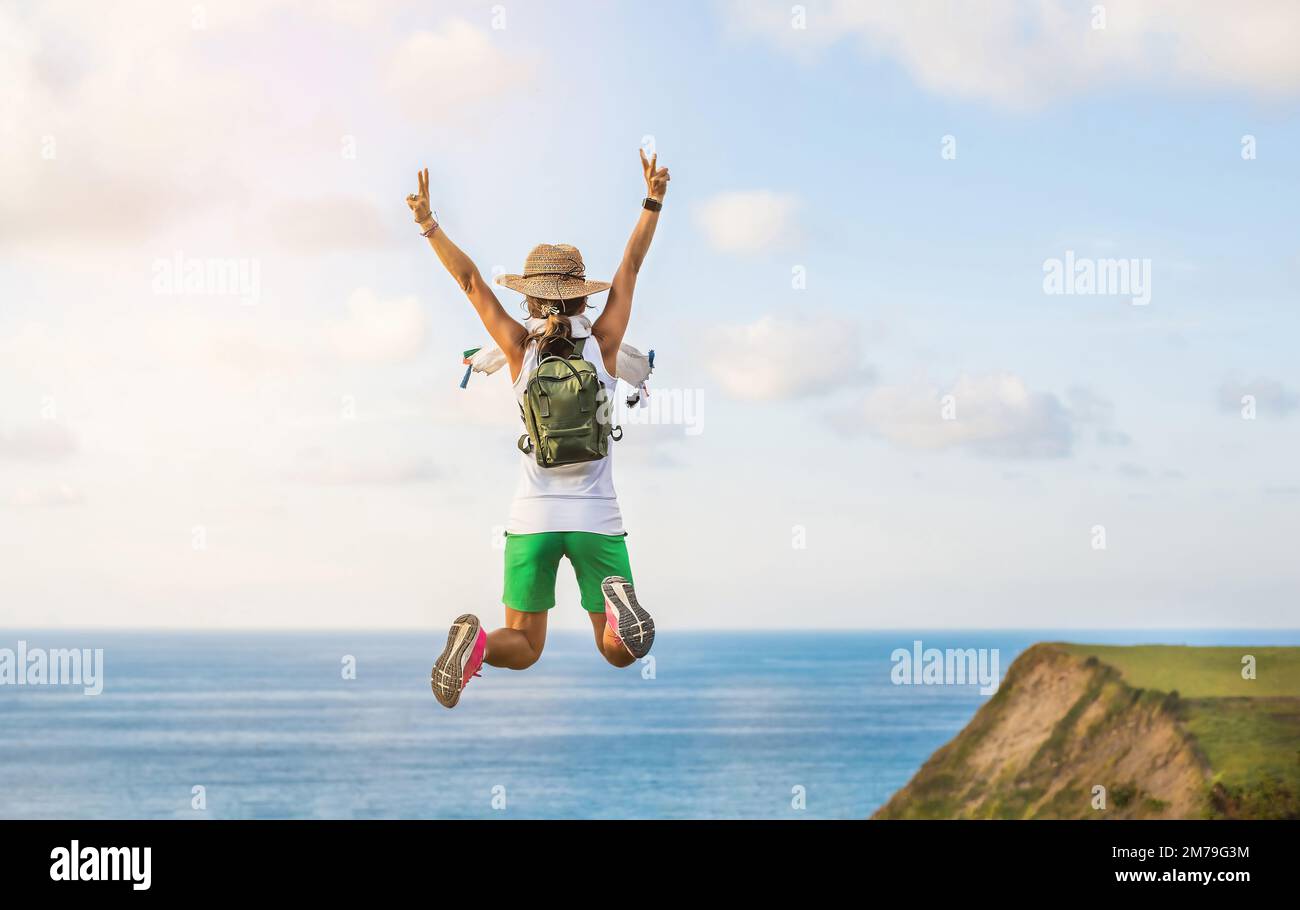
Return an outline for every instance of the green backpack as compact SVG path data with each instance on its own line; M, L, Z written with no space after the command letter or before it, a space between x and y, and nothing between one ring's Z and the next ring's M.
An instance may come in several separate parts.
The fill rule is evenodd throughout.
M538 465L544 468L595 461L608 455L609 439L621 440L622 428L610 426L608 402L604 387L593 364L582 357L586 337L568 340L573 350L568 356L549 354L543 357L528 378L520 413L528 432L520 436L517 445L523 454L534 454Z

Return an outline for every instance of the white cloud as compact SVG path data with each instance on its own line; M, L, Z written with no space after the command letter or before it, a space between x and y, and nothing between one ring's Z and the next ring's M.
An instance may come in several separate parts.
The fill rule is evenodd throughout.
M1239 0L1230 7L1177 0L1131 0L1105 5L1104 28L1094 28L1094 4L1057 0L984 0L978 3L956 3L937 0L867 3L856 0L830 0L808 3L807 29L792 29L788 5L730 0L729 19L743 31L759 32L797 55L809 55L843 39L855 40L869 56L894 60L922 86L939 94L985 99L1008 106L1033 105L1107 84L1129 87L1140 81L1171 87L1226 86L1279 96L1300 91L1300 57L1294 50L1300 39L1300 6L1285 0Z
M868 381L873 371L865 364L858 325L848 320L828 316L793 319L767 315L750 324L717 327L707 332L707 366L730 396L749 400L770 400L790 398L831 391L850 383Z
M382 248L392 240L377 205L371 200L339 197L328 198L287 200L276 204L267 216L267 222L278 244L286 249L315 253L327 253L345 250Z
M7 429L0 428L0 458L16 460L45 462L60 460L67 457L76 451L76 440L68 429L62 425L51 421L44 421L11 427Z
M246 175L266 156L262 142L238 142L219 134L232 123L252 132L274 122L267 88L251 69L219 68L206 60L200 48L225 28L224 17L214 16L207 29L192 28L189 8L149 3L133 3L112 7L54 4L0 8L0 84L5 85L5 104L0 107L0 169L6 176L5 218L0 219L0 243L48 242L90 233L98 243L129 241L192 213L197 206L237 200L246 194Z
M384 76L387 90L408 113L424 117L439 111L481 100L526 83L533 69L531 59L507 53L495 45L489 31L475 27L463 19L452 19L436 31L420 31L410 35L391 53Z
M1239 413L1244 406L1243 399L1248 396L1253 397L1257 415L1286 416L1300 407L1300 396L1277 380L1262 376L1246 382L1234 380L1225 381L1220 387L1218 393L1218 403L1221 411L1233 413Z
M368 458L347 458L316 448L301 453L296 464L288 473L288 479L324 486L369 485L387 486L426 483L436 479L440 474L432 459L421 456L388 455Z
M883 386L870 391L859 413L843 421L845 429L864 429L904 448L924 450L968 449L984 455L1025 458L1069 456L1074 442L1074 416L1054 394L1031 392L1020 377L1003 372L976 376L962 376L949 390L895 385Z
M34 487L30 486L19 487L7 499L7 504L13 508L52 508L85 504L84 494L78 489L69 484L64 483L51 486Z
M1130 435L1115 427L1115 408L1113 402L1086 388L1076 387L1067 391L1066 400L1072 421L1078 426L1091 428L1098 444L1105 446L1119 447L1128 446L1132 441Z
M274 0L195 6L152 0L125 0L116 4L0 4L0 171L5 177L4 217L0 219L0 244L48 250L55 245L75 246L91 236L95 246L130 244L169 229L193 230L216 217L222 239L231 235L230 219L249 221L253 229L236 233L242 242L259 241L265 208L280 222L276 200L293 197L337 174L328 169L343 134L356 130L362 105L376 106L372 93L394 92L404 112L426 123L429 115L466 106L527 81L529 59L499 49L487 31L453 19L438 30L408 34L395 24L401 18L377 5ZM356 202L325 201L278 232L280 239L305 248L322 232L325 249L371 243L381 234L377 214L363 212ZM352 31L343 59L314 50L331 44L341 24ZM294 79L267 79L264 74L294 48ZM406 125L400 121L374 127L384 136ZM358 220L346 225L345 203Z
M716 249L732 253L758 253L772 249L792 239L796 231L794 218L799 204L794 196L765 190L720 193L706 200L695 209L696 223Z
M409 296L389 300L379 299L369 288L359 288L352 293L347 302L348 317L329 321L326 326L326 334L335 353L347 360L375 363L403 361L415 356L423 349L428 332L428 319L417 298Z

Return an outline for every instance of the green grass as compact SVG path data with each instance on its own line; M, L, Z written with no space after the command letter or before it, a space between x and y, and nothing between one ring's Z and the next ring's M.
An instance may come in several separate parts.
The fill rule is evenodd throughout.
M1277 697L1260 699L1226 698L1198 699L1185 703L1183 725L1196 740L1227 796L1239 805L1240 810L1251 817L1297 817L1300 813L1300 698Z
M1198 811L1209 817L1300 818L1300 648L1273 647L1116 646L1040 642L1019 656L1002 685L956 739L939 750L909 784L906 796L893 811L894 817L947 818L963 812L980 818L1090 817L1090 781L1097 776L1115 778L1117 766L1141 744L1126 745L1125 735L1109 738L1117 724L1129 725L1162 715L1177 722L1187 743L1207 769ZM991 779L972 780L967 766L971 755L1004 721L1008 701L1043 660L1050 660L1052 672L1088 672L1086 687L1063 714L1024 768L994 770ZM1113 808L1140 816L1161 814L1169 805L1143 788L1143 775L1130 772L1108 784ZM1096 737L1106 737L1116 751L1101 758L1090 757L1089 748ZM1241 678L1243 655L1255 657L1256 679ZM1038 804L1061 775L1071 775L1045 806ZM1087 730L1080 722L1088 715Z
M1283 775L1294 770L1300 763L1300 699L1204 699L1187 703L1186 728L1197 738L1212 768L1225 776L1242 777L1254 771Z
M1285 696L1300 697L1300 647L1198 647L1159 645L1143 646L1121 646L1065 644L1063 648L1074 655L1092 656L1119 671L1125 683L1136 688L1178 693L1184 699L1231 697L1262 697ZM1256 658L1256 680L1242 679L1242 657L1251 654Z
M1211 787L1210 814L1233 814L1254 817L1300 817L1300 648L1273 647L1101 646L1103 645L1061 645L1068 652L1081 657L1093 657L1118 671L1126 685L1143 691L1144 698L1178 692L1168 703L1177 711L1183 728L1190 734L1212 770L1216 787ZM1242 679L1242 656L1249 654L1256 658L1256 679Z

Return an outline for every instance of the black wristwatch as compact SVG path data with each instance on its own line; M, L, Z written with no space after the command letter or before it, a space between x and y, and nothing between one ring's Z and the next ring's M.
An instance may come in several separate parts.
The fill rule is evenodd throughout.
M662 203L650 197L646 197L643 201L643 208L653 212L659 212L662 208Z

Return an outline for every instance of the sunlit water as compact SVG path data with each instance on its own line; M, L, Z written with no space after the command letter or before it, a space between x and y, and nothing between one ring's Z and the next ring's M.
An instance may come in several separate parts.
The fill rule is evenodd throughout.
M932 752L959 731L986 697L973 686L897 686L890 682L890 652L919 638L929 647L998 648L1001 673L1027 644L1042 640L1216 644L1296 644L1300 633L1237 631L660 634L653 664L618 671L602 663L588 635L553 633L540 664L521 674L486 667L453 712L436 704L428 685L429 669L446 633L50 633L0 632L0 646L104 648L105 691L91 698L72 688L0 685L0 816L100 818L363 818L715 818L866 817L903 784ZM341 672L346 654L356 658L357 677L349 681ZM194 787L204 787L206 810L193 809Z

